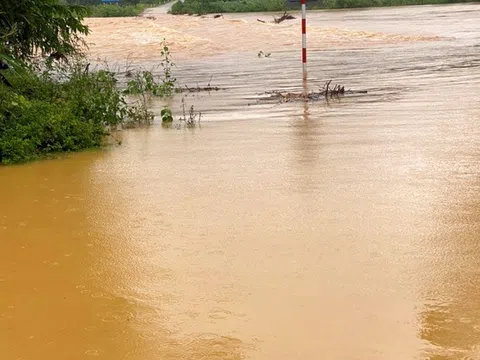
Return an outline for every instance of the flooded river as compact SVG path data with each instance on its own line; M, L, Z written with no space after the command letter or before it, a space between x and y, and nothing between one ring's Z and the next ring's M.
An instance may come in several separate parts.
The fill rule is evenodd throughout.
M328 79L369 94L315 102L259 103L258 96L268 90L301 91L300 41L298 20L275 26L255 19L271 20L271 14L237 14L218 19L150 14L155 18L119 19L90 19L90 55L124 63L127 57L147 67L157 64L160 40L166 37L177 64L175 71L180 85L212 84L225 90L185 96L185 103L203 112L202 126L194 129L166 129L157 124L149 128L123 131L123 145L30 164L0 168L0 359L5 360L74 360L95 358L111 360L224 359L288 360L293 359L480 359L480 4L309 13L309 89L316 90ZM170 101L175 112L179 113L181 96ZM257 58L260 50L273 53L270 58Z

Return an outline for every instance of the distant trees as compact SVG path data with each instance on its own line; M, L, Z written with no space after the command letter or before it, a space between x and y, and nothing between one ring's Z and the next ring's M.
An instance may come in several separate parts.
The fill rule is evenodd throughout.
M171 10L172 14L201 14L212 13L235 12L252 12L275 11L286 10L286 0L185 0L184 2L178 1L174 4Z
M101 0L60 0L60 2L65 4L72 5L79 5L84 6L97 5L101 3Z
M66 4L73 5L78 5L87 6L98 5L102 3L102 0L60 0ZM167 0L120 0L120 5L135 5L135 6L141 3L148 4L159 4L167 2Z

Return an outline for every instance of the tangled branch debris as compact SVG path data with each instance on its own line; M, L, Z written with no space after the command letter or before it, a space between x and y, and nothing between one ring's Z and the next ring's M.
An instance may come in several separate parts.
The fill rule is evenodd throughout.
M264 94L269 95L263 99L266 100L275 100L281 103L296 101L312 101L331 98L337 98L342 97L348 94L365 94L368 92L362 90L358 91L350 90L345 90L345 87L341 85L336 85L332 88L330 87L332 80L328 80L325 84L323 88L316 92L314 91L306 93L292 93L290 92L284 93L277 91L269 91Z
M294 16L285 11L283 15L280 17L278 17L278 18L274 16L273 23L278 24L286 20L291 20L296 19ZM258 22L263 23L267 23L266 21L259 19L257 19Z
M295 17L290 14L286 13L288 12L286 10L283 15L281 17L277 18L274 16L274 23L278 24L286 20L291 20L296 19Z
M223 89L217 86L212 86L211 83L213 76L213 74L206 87L200 87L198 84L197 87L189 87L186 85L185 84L185 89L181 88L180 91L181 92L185 92L185 91L193 93L199 92L203 92L218 91Z
M186 85L185 86L185 91L194 93L195 92L201 92L218 91L222 89L220 88L215 86L211 86L209 85L205 87L201 87L197 85L197 87L191 88Z

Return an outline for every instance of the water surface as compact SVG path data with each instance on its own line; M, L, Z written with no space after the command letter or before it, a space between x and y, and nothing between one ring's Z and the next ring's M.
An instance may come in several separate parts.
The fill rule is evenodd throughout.
M226 90L187 96L184 101L204 113L201 127L182 130L159 126L122 132L123 145L0 170L0 353L5 360L70 360L95 358L112 360L207 359L480 359L480 206L479 202L480 108L480 13L478 4L309 13L309 89L314 90L330 79L354 89L367 90L369 94L309 103L297 102L282 104L258 102L259 95L268 90L301 91L298 22L286 23L277 27L258 23L257 18L269 19L269 14L225 15L225 20L156 15L156 19L92 19L91 54L121 62L133 51L132 60L149 67L158 62L158 38L166 36L176 57L178 84L201 85L209 82ZM116 34L116 43L100 41L104 33ZM170 102L177 113L181 106L180 95ZM257 58L258 50L273 52L270 58Z

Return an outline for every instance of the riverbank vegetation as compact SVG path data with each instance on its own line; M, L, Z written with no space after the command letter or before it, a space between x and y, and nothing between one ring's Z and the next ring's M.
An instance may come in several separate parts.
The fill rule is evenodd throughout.
M433 5L472 2L468 0L324 0L323 5L317 5L315 8L319 9L323 8L328 9L351 8L381 7L397 6L420 5Z
M118 4L102 4L102 0L61 0L66 5L79 5L87 7L89 11L87 15L89 17L132 17L141 15L145 10L147 8L157 6L168 2L168 0L120 0Z
M171 13L174 14L197 14L218 13L241 12L263 12L284 10L286 7L286 0L185 0L184 2L178 1L172 6Z
M144 12L147 7L143 4L139 4L137 5L127 5L123 6L109 5L94 5L88 7L89 11L88 17L133 17L138 16Z
M116 87L115 75L107 71L100 71L93 73L87 73L78 66L73 72L69 72L68 77L64 82L56 78L60 73L45 71L41 75L29 69L12 71L5 75L12 87L0 85L0 162L5 164L33 160L51 153L76 151L101 145L106 134L122 122L126 114L127 106L121 94Z
M241 12L253 12L284 11L299 8L300 2L290 6L286 0L185 0L183 3L179 1L172 5L171 14L199 14L218 13ZM308 1L308 9L329 9L352 8L378 7L393 6L416 5L439 4L445 4L471 2L470 0L321 0L317 1Z
M128 126L150 124L154 117L148 108L147 96L168 96L173 93L174 79L171 74L171 62L168 48L164 43L162 53L163 75L155 77L151 73L141 72L130 81L124 90L119 87L116 73L104 68L92 69L81 53L85 46L81 36L88 35L89 29L81 23L88 11L85 7L60 5L56 0L3 0L0 4L0 163L6 164L22 162L41 158L53 153L75 151L100 146L109 133L124 125Z

